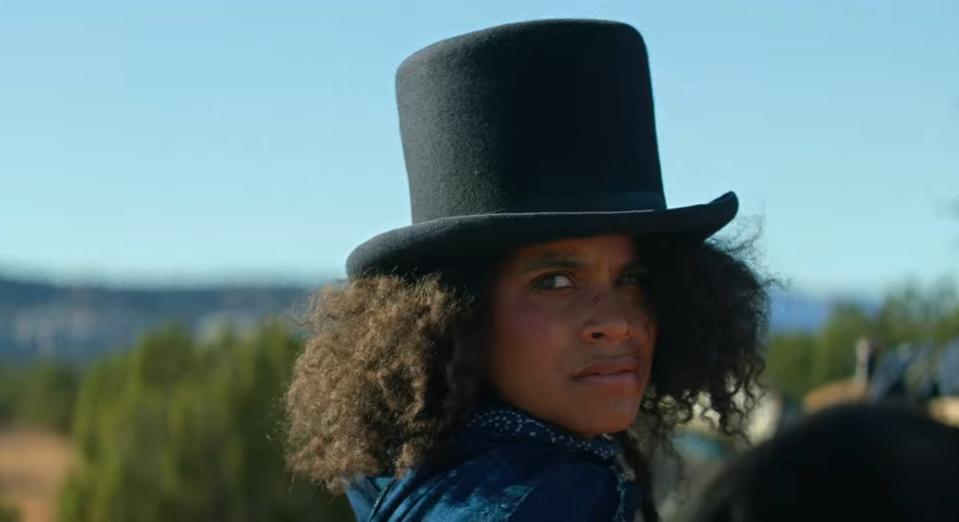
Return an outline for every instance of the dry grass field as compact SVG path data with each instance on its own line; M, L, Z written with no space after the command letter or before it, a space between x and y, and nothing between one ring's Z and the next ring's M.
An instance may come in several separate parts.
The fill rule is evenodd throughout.
M56 504L59 485L66 475L71 459L71 451L68 440L62 436L48 432L27 430L0 430L0 491L20 512L22 522L52 522L56 516Z

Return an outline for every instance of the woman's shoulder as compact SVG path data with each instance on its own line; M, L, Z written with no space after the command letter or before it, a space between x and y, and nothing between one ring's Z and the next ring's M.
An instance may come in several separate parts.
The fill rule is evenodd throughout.
M504 520L517 521L559 520L582 521L613 521L619 509L621 499L620 488L625 485L612 467L590 459L572 456L567 453L547 451L547 458L533 466L527 479L523 480L524 495L511 504L508 516Z
M432 473L417 469L391 484L377 501L370 517L370 521L397 522L411 520L475 520L482 521L583 520L611 521L619 511L623 484L613 468L602 462L531 441L515 441L511 444L488 447L447 469Z

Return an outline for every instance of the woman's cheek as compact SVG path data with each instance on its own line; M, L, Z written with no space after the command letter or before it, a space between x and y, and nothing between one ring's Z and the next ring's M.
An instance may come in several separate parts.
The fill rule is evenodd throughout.
M565 325L569 324L562 315L556 313L556 311L541 307L531 306L525 306L517 309L505 319L510 323L510 328L514 333L516 337L524 339L524 343L530 338L538 339L540 344L556 334Z

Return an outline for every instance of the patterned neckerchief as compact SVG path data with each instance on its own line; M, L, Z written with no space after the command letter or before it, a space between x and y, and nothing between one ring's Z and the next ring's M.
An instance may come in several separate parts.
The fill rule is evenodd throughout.
M584 452L600 458L616 475L620 506L615 518L618 522L642 521L642 516L634 510L638 503L627 500L633 494L642 494L635 487L635 475L632 469L627 463L620 445L609 434L600 434L588 440L554 424L538 418L519 408L498 400L491 400L468 417L463 426L462 434L491 434L502 437L537 440L579 452Z
M489 432L513 438L523 438L534 439L578 451L584 451L592 454L607 462L614 461L621 449L608 434L602 434L590 439L585 439L555 425L535 417L523 410L501 402L495 402L474 412L463 425L466 430Z

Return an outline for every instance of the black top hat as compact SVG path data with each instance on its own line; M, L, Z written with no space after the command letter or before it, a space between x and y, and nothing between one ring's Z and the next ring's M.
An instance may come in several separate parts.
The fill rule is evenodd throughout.
M398 67L396 82L400 127L411 198L412 224L377 235L355 248L346 262L349 277L381 273L414 273L505 251L518 246L563 238L616 232L677 235L703 241L734 218L739 202L731 191L706 204L668 209L664 197L656 140L648 60L642 36L631 26L617 22L593 20L543 20L503 25L440 41L411 55Z

